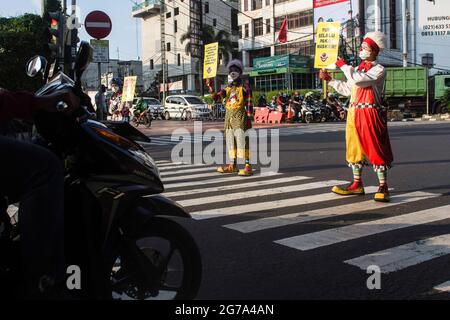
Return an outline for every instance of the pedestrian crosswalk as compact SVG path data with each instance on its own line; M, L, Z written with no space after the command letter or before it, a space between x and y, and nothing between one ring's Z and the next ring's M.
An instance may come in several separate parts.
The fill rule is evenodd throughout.
M345 130L345 124L341 123L325 123L323 124L316 124L306 125L298 127L291 127L287 128L275 129L267 128L267 130L279 130L279 135L284 137L315 133L336 132ZM170 135L154 136L150 137L151 141L150 143L145 143L144 146L148 145L161 146L172 145L176 145L181 142L194 143L211 142L214 138L214 141L224 141L224 137L218 137L205 134L203 135L188 135L182 138L184 139L179 139ZM255 130L261 130L260 128Z
M272 128L269 127L265 128L256 128L256 130L268 130L270 135L270 130L277 130L280 137L285 137L298 136L307 134L339 132L344 132L346 124L343 122L329 122L325 123L300 124L299 126L290 127ZM189 143L195 143L210 142L213 140L224 141L224 137L222 137L207 133L203 135L196 135L192 134L184 136L182 139L169 135L151 136L151 143L143 143L144 146L172 146L176 145L182 141ZM388 127L408 127L422 125L419 123L413 121L411 122L390 122Z
M276 173L256 174L251 177L239 177L235 175L221 175L215 172L215 166L200 164L170 164L166 162L161 164L162 179L166 187L165 195L185 207L198 222L216 222L220 228L248 237L258 236L268 232L267 243L298 252L311 252L325 248L347 248L357 241L367 241L374 236L381 237L387 234L407 234L410 230L424 226L431 226L437 223L450 225L450 204L442 203L443 195L436 193L421 191L410 191L400 192L394 189L389 203L374 202L371 198L378 188L374 186L365 187L368 197L341 197L330 192L330 188L335 185L345 185L348 181L334 180L319 180L310 176ZM450 255L450 234L434 234L429 236L393 244L387 240L382 249L374 252L361 246L353 256L343 256L340 261L344 265L355 267L355 273L360 269L366 271L369 266L378 266L383 274L399 272L413 266L425 263L433 264L436 259ZM434 290L449 292L450 282L432 283ZM307 224L312 222L316 223L313 231L308 231ZM341 223L336 223L334 218L338 218ZM300 227L295 235L295 226ZM282 233L289 226L287 234Z

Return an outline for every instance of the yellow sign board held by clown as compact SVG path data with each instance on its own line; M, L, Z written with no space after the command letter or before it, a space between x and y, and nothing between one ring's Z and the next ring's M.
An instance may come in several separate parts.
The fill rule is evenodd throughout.
M319 22L318 25L316 35L316 47L315 60L314 67L321 69L336 69L335 62L337 61L338 55L340 35L340 26L341 26L339 22Z
M216 43L212 43L205 45L204 60L204 64L203 79L207 79L216 77L218 64L218 42L214 42Z
M137 76L129 76L131 77L126 77L124 78L124 82L122 98L122 102L130 102L134 100L136 86L137 80Z

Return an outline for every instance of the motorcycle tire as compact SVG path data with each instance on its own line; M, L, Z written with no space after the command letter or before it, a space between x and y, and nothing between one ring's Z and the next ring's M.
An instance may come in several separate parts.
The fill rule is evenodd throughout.
M145 125L146 128L150 128L152 123L152 119L146 118Z
M173 220L157 217L150 220L139 234L132 239L138 247L141 242L139 249L150 261L153 265L158 266L168 257L164 256L164 252L159 251L147 240L159 238L169 244L169 253L179 253L178 257L183 265L183 275L180 288L174 295L170 295L163 290L157 290L163 297L156 296L154 291L148 292L141 288L143 281L139 281L135 274L128 272L127 267L134 264L130 257L130 253L122 251L113 257L111 269L112 270L111 277L112 299L118 299L123 298L141 300L151 298L169 300L190 300L195 298L200 287L202 272L202 267L201 256L198 247L191 235L180 225ZM169 259L162 274L160 285L164 290L169 272L174 272L176 268L169 266L171 260ZM121 283L119 288L114 282L115 279L123 279L129 277L129 282L125 284Z

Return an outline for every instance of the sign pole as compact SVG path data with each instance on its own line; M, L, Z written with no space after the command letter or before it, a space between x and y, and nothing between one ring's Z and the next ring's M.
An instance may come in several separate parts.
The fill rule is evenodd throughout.
M324 99L326 99L328 94L328 85L326 80L323 80L323 87ZM326 69L321 69L324 71L326 71Z
M98 85L99 89L102 83L101 82L102 78L101 73L101 62L98 62Z
M427 65L425 69L426 75L426 105L427 115L431 114L429 112L429 69Z

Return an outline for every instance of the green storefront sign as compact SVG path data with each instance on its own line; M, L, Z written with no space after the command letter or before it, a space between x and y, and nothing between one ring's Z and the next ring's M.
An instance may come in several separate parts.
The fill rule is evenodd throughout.
M277 74L289 72L298 73L310 73L311 59L310 57L297 55L280 55L276 56L257 58L253 60L253 70L250 75L251 77L267 75L272 74Z

